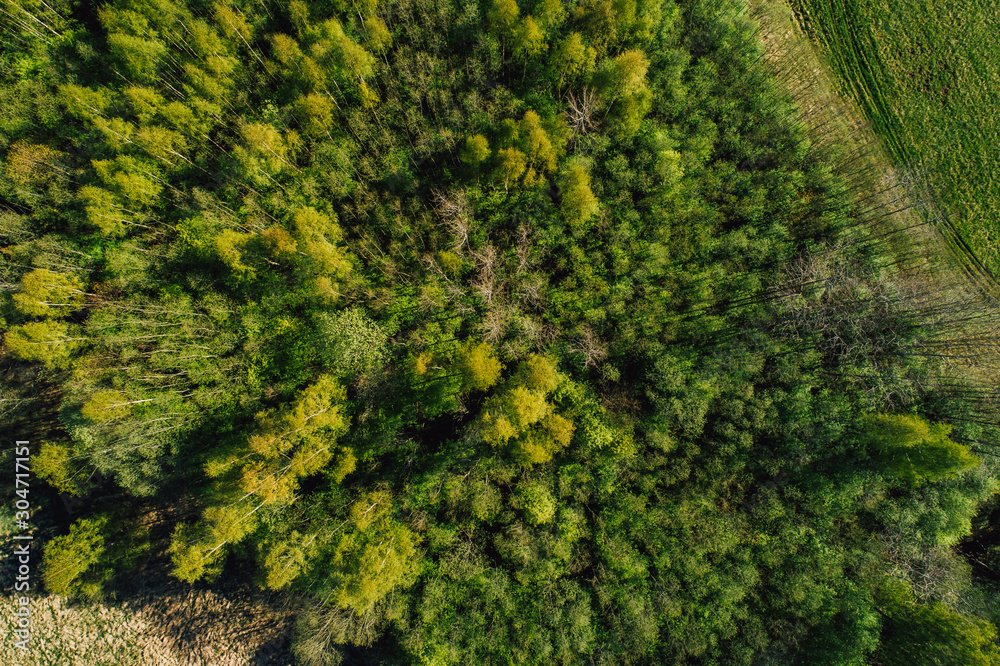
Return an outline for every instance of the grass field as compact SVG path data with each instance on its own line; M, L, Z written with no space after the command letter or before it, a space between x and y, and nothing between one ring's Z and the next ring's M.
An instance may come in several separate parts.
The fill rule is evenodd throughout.
M993 0L793 0L792 4L809 34L823 45L828 62L842 82L843 89L856 100L896 161L925 178L951 220L941 229L969 263L986 269L992 276L1000 277L1000 151L1000 50L996 45L1000 27L1000 5Z

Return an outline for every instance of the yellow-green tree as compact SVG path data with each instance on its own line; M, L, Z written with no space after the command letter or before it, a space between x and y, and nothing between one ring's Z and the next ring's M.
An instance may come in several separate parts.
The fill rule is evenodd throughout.
M321 570L327 575L325 583L338 606L362 612L370 608L394 589L411 585L419 568L417 548L418 538L408 527L396 519L391 495L386 491L381 490L364 494L352 504L349 513L349 526L340 535Z
M867 417L863 422L864 431L862 437L874 449L878 466L890 476L901 479L911 485L919 485L926 482L957 476L978 466L980 462L966 447L950 438L951 426L943 423L933 424L919 416L910 414L879 414Z
M267 123L243 123L240 128L242 143L233 148L232 154L240 167L241 175L257 187L277 183L276 177L285 170L295 170L294 165L291 160L299 143L298 136L293 132L282 132Z
M211 240L216 255L222 263L236 275L242 277L248 277L254 274L252 262L247 251L247 245L254 238L253 234L240 232L233 229L224 229Z
M133 405L151 401L151 398L131 400L122 392L117 390L102 390L94 393L87 399L80 411L81 415L92 423L104 423L125 418L131 413Z
M297 209L292 216L293 237L296 241L294 251L298 257L297 267L316 298L327 304L332 304L341 298L341 284L346 280L352 269L349 253L342 246L342 231L335 217L308 206Z
M545 33L532 16L527 16L517 23L513 31L513 42L515 55L522 60L527 60L542 53L545 48Z
M99 562L105 550L103 532L108 521L101 519L83 519L76 522L71 526L68 534L55 537L46 545L42 562L42 575L47 589L54 594L72 596L79 594L93 598L100 594L100 583L85 580L84 575L91 567Z
M9 329L4 338L5 345L16 356L23 359L40 361L50 368L62 368L67 366L74 352L88 339L78 334L78 327L64 321L47 319L42 321L28 322Z
M557 74L559 86L587 74L593 70L596 58L596 51L584 42L583 36L578 32L572 32L560 41L555 48L551 58L551 65Z
M565 166L560 175L559 185L561 198L560 212L573 231L578 232L584 230L587 224L599 210L599 203L590 186L590 174L582 164L577 162L571 162Z
M295 212L292 219L295 237L299 242L299 251L311 259L318 273L343 278L351 269L346 253L338 244L342 239L342 232L335 218L312 207L302 207Z
M67 314L81 307L85 299L82 282L73 276L55 273L47 269L39 268L29 272L21 278L19 291L12 295L14 305L21 313L30 316L58 316Z
M33 188L44 184L63 170L58 163L63 153L44 145L31 143L21 140L11 145L6 154L3 169L5 175L17 186L23 188Z
M83 495L87 489L94 472L86 457L75 455L72 447L65 442L46 440L41 443L38 453L32 459L33 472L62 493L73 495Z
M598 93L605 104L612 105L611 116L616 122L616 133L620 136L630 136L637 131L643 119L651 109L652 95L646 84L646 76L651 63L641 50L629 50L605 62L595 77Z
M539 422L539 427L528 431L519 436L515 443L514 452L515 456L520 462L528 464L538 464L548 462L557 453L571 442L575 427L571 420L559 414L550 413Z
M486 400L478 422L480 438L494 447L508 447L515 459L524 464L547 463L559 450L569 445L575 429L571 420L565 416L555 413L555 405L547 399L564 379L558 372L555 360L547 356L532 354L519 364L514 374L504 385L502 389Z
M531 354L517 366L517 378L528 388L535 391L540 391L547 394L555 390L559 383L560 377L555 359L550 356L535 354Z
M548 32L560 26L565 19L566 15L566 9L563 0L542 0L535 5L534 14L539 26L544 30Z
M108 237L119 237L134 229L148 228L149 210L156 204L163 189L162 179L154 166L142 160L128 156L122 156L112 160L93 160L92 165L101 182L101 187L89 185L80 188L78 196L83 204L88 221Z
M265 549L262 563L265 584L270 588L276 590L287 588L300 576L309 565L312 558L320 547L319 532L303 535L294 529L277 543L271 544Z
M489 158L490 154L490 150L488 140L482 134L476 134L465 139L459 156L461 161L473 168L478 169L479 165Z
M348 422L344 409L345 390L333 376L325 375L299 393L287 408L259 413L257 417L258 431L244 442L211 458L205 467L208 475L216 479L211 502L198 523L178 526L171 545L175 576L189 582L219 573L228 546L242 541L256 526L259 512L266 507L286 504L292 499L300 479L329 466L332 479L339 482L354 469L356 459L352 450L337 444L337 438L346 431Z
M300 122L304 132L308 136L315 137L328 136L336 107L333 100L327 95L322 93L312 92L299 97L295 105L296 115Z
M191 524L179 524L172 534L170 549L173 568L172 574L179 579L189 583L201 579L213 580L221 573L228 547L241 541L257 527L259 518L257 512L266 505L247 495L230 503L207 507L198 522ZM223 496L230 500L232 494Z
M492 30L505 36L515 25L520 12L516 0L493 0L492 7L488 15L489 22Z
M497 383L503 366L497 357L496 352L491 346L484 342L476 343L470 340L463 344L459 349L453 361L455 369L461 377L461 391L480 391L488 389Z
M537 481L533 481L519 485L514 500L515 504L523 511L528 522L537 525L551 522L556 515L557 504L555 499L550 491L544 484Z
M509 190L525 172L527 167L527 158L523 152L515 148L500 148L496 153L495 157L496 161L496 166L494 170L494 177L499 181L503 183L505 190Z
M530 110L525 112L518 128L518 137L521 148L528 160L528 164L538 167L547 172L553 172L556 168L561 146L555 145L542 125L541 119L535 111Z

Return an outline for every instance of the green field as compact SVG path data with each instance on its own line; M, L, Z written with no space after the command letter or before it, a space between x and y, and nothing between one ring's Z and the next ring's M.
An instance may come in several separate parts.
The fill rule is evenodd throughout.
M860 105L895 160L925 177L951 220L941 229L970 262L985 268L994 276L1000 274L1000 192L995 184L1000 158L1000 125L997 121L997 83L1000 79L1000 54L995 46L1000 22L1000 5L986 0L794 0L793 4L808 32L824 46L830 64L847 90Z

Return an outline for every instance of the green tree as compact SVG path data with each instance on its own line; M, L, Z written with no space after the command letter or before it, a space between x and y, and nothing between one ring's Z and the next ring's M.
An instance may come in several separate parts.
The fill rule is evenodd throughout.
M317 343L326 366L332 370L345 373L366 372L376 369L388 359L388 336L382 327L370 319L362 308L354 307L333 314L324 312L316 316Z
M113 237L121 236L134 229L147 229L149 209L156 204L163 189L162 179L154 166L136 158L123 156L112 160L93 160L92 165L101 182L103 187L87 186L80 188L78 195L83 202L88 220L106 235Z
M502 389L487 399L477 423L481 439L495 447L508 445L515 458L526 464L544 463L552 459L555 453L569 444L575 430L574 423L564 416L554 413L555 405L547 399L564 379L557 371L556 361L551 357L532 354L519 364L513 376L503 385Z
M908 585L900 581L886 580L879 589L876 601L884 616L881 645L878 655L880 661L891 666L919 663L929 663L958 666L972 665L992 666L1000 662L1000 648L997 644L997 628L986 620L962 615L939 601L923 604L917 603Z
M78 195L84 205L85 214L89 222L107 236L116 237L124 235L133 222L133 216L127 213L119 199L110 192L102 188L91 186L85 186L79 189Z
M221 262L237 276L242 277L253 277L254 271L247 246L254 236L248 233L241 233L232 229L224 229L214 237L213 242L215 253Z

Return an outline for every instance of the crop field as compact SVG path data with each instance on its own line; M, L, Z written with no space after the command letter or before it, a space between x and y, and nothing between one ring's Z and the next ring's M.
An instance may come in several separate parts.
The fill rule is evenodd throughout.
M997 92L1000 81L1000 52L996 47L996 36L1000 30L1000 5L988 0L796 0L792 3L808 33L823 45L830 65L867 116L895 160L926 180L950 219L940 226L951 244L961 253L971 268L985 269L993 276L1000 275L1000 189L996 186L1000 162L1000 123Z

